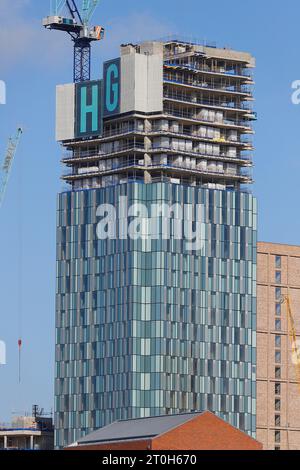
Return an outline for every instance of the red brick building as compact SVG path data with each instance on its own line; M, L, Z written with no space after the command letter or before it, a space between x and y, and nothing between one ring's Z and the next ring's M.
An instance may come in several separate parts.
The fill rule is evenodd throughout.
M108 426L102 428L82 438L72 445L68 450L174 450L262 450L262 444L209 412L174 415L170 415L155 417L118 421Z
M257 437L263 444L265 450L300 450L300 402L299 383L292 357L291 345L288 330L288 319L286 305L282 303L282 298L288 294L294 316L297 339L300 340L300 246L295 246L262 242L258 244L257 263Z

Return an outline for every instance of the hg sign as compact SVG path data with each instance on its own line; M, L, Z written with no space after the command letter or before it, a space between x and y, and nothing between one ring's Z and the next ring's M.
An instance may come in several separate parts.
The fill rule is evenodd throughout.
M120 59L115 59L104 63L103 76L103 80L85 82L76 84L75 99L75 138L94 136L102 134L103 126L103 118L110 116L115 115L120 113L120 86L121 80Z

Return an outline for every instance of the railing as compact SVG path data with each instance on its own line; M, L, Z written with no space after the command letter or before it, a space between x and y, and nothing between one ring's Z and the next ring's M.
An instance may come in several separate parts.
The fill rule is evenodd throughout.
M102 133L100 138L103 139L112 137L120 135L124 135L131 134L135 132L137 133L144 134L145 132L145 130L137 127L129 127L126 129L117 129L113 131L106 131ZM77 141L71 143L77 145L82 145L82 141L76 142ZM99 137L98 137L94 140L99 140ZM90 141L88 142L93 142L91 141Z
M223 123L232 126L237 126L245 128L252 131L252 126L250 125L248 120L243 120L231 119L225 118L227 119L224 119Z
M168 43L173 42L177 43L181 44L180 43L192 46L194 45L198 45L206 47L215 48L217 47L217 43L214 41L209 41L206 39L195 38L195 37L183 35L179 35L175 34L177 35L171 35L165 36L160 38L152 39L149 41Z
M242 136L240 139L240 142L244 144L248 144L248 145L253 143L251 138L249 137Z
M138 146L134 145L130 146L126 146L126 151L134 152L137 148L140 151L147 153L162 152L174 151L179 153L177 154L183 154L206 158L215 159L225 158L234 161L240 160L251 161L253 156L249 155L237 155L233 157L229 154L224 153L226 152L221 152L217 155L205 154L194 150L196 149L184 149L177 146L171 144L165 147L160 145L152 147L146 150L143 146ZM104 154L106 153L100 154L90 151L88 156L84 156L80 155L74 156L67 154L63 159L63 161L70 161L83 158L88 158L88 157L97 159L99 156L99 161L104 156L106 157L113 154L111 153ZM119 151L115 151L114 153L119 153ZM120 152L124 151L124 147ZM107 159L103 159L103 163ZM85 154L88 152L84 152ZM217 142L214 143L217 144Z
M173 136L185 138L189 137L198 139L207 142L217 144L221 144L219 145L226 144L231 145L248 144L252 143L251 139L244 139L240 138L240 140L230 140L225 137L227 136L220 136L220 138L213 137L207 136L202 136L198 134L190 132L191 133L185 132L176 132L169 129L162 129L158 127L154 127L149 134L156 134L158 133L164 135L169 134Z
M173 109L173 110L165 108L164 110L164 114L170 116L174 117L173 116L177 117L190 119L198 122L202 122L213 125L220 125L225 124L231 126L237 126L241 127L246 128L249 130L252 130L252 128L248 121L243 120L231 119L226 118L221 122L214 121L210 121L201 117L198 116L194 113L176 109Z
M117 162L112 161L110 168L103 168L99 167L96 171L94 168L90 168L91 171L87 171L89 170L88 166L86 169L86 173L77 173L74 171L71 172L67 170L62 174L65 176L76 176L80 177L82 176L84 177L90 175L106 172L109 172L129 167L144 166L144 160L139 160L133 159L135 160L127 160L120 163L115 163ZM84 167L83 166L82 170L86 168Z
M251 175L249 171L242 170L238 173L234 173L230 170L222 169L214 171L212 170L188 166L184 164L164 163L159 162L153 163L149 165L145 165L144 161L131 160L123 162L111 166L111 168L101 169L100 168L94 171L84 173L66 172L63 175L65 178L77 176L77 179L89 177L100 176L105 173L109 173L114 172L117 170L142 167L144 169L152 169L156 168L161 169L176 169L186 171L195 172L201 174L215 175L232 178L251 178Z
M108 187L113 187L118 186L121 184L144 184L144 176L134 175L136 176L128 176L124 177L122 183L121 181L105 184L101 183L101 188ZM191 183L179 177L178 179L179 181L175 183L173 178L169 176L161 175L159 176L151 178L151 183L157 183L178 184L182 186L186 186L190 187ZM252 190L247 187L239 187L227 186L222 189L218 189L227 192L236 192L244 194L252 194ZM75 189L73 186L69 187L64 185L61 190L62 193L66 192L75 191L81 191L88 188L79 188ZM197 180L193 185L193 188L209 190L210 189L203 185L203 182L199 183ZM99 189L99 185L94 188L92 187L87 189ZM66 182L66 184L71 184L71 182Z
M157 125L153 124L155 125L147 133L136 128L135 128L128 132L128 134L137 133L146 134L150 136L157 133L162 134L171 134L171 135L185 138L188 137L196 138L200 140L207 141L214 143L225 144L252 144L251 138L240 137L240 140L232 140L226 139L226 136L222 136L218 139L214 137L206 136L202 136L198 134L190 132L183 132L179 131L177 132L170 129L162 129L161 125ZM66 160L78 158L82 158L94 156L98 156L100 157L107 154L105 152L99 149L97 151L93 150L85 150L77 149L74 154L70 151L64 152L63 155L63 159ZM124 134L115 131L113 136L120 136ZM208 124L217 124L217 122L205 121ZM112 153L119 151L117 149L114 149ZM229 121L230 123L232 122L236 123L236 121ZM139 143L135 145L139 148ZM218 124L222 124L221 122Z
M243 170L245 169L240 169L240 171L239 175L243 177L250 178L252 178L252 173L249 171Z
M70 151L64 153L63 156L63 160L66 161L79 159L86 158L95 158L99 157L100 158L106 156L120 153L128 150L133 151L139 151L141 150L146 152L144 145L145 144L140 144L136 143L138 144L131 144L121 145L116 148L111 149L111 151L106 152L102 150L94 150L96 151L91 150L87 151L70 153Z
M111 131L107 131L102 134L101 138L106 138L113 137L117 135L121 135L135 133L133 132L141 133L145 133L145 130L137 127L131 127L126 129L122 129Z
M232 157L224 152L219 153L214 155L202 153L193 149L179 148L179 146L171 145L168 144L167 146L155 145L147 149L143 146L135 145L130 145L122 147L118 150L114 150L113 152L105 153L100 154L94 151L84 152L84 157L80 154L76 156L70 155L69 152L65 154L64 160L68 161L73 160L89 157L95 158L99 157L100 160L103 156L107 157L113 153L119 153L119 151L123 152L125 150L134 151L137 149L140 151L147 153L147 152L151 153L157 151L166 152L169 150L175 151L179 153L183 153L192 154L196 156L215 158L221 157L224 158L230 158L233 160L239 159L242 160L249 160L253 157L250 155L237 155ZM210 143L219 144L225 143L223 141L209 140ZM233 142L228 141L229 144ZM188 134L183 134L186 136Z
M90 150L88 151L83 151L77 152L68 151L63 153L63 160L67 160L78 159L82 158L95 157L99 156L99 158L104 155L104 152L103 152L99 150L95 150L95 151Z
M215 159L217 160L222 158L225 159L229 159L234 162L235 161L241 160L250 161L252 160L252 155L237 155L233 157L229 156L231 155L226 153L222 152L217 155L206 154L198 152L193 149L194 150L181 149L176 146L172 145L168 145L167 147L160 146L154 147L151 148L150 153L156 152L160 152L162 153L167 152L171 150L172 151L178 152L178 154L186 154L187 156L191 155L195 157L200 157L204 158Z
M173 60L166 60L164 65L179 67L185 69L203 72L221 74L232 76L236 76L239 77L239 76L248 78L252 79L252 75L250 71L248 71L245 69L235 70L233 69L227 70L220 67L216 67L213 69L208 66L202 66L187 64L181 64Z
M224 119L222 122L207 120L201 117L196 116L192 113L179 110L170 110L166 109L163 114L172 116L183 117L196 120L200 123L204 123L207 125L219 125L226 124L236 126L242 126L251 129L251 126L249 126L248 121ZM113 132L103 134L102 138L137 133L150 135L154 133L166 133L180 136L189 136L205 140L206 139L212 140L215 138L205 137L190 133L176 132L169 129L162 129L154 126L152 129L146 132L138 128L133 128L129 130L117 130ZM83 158L93 156L98 156L100 157L107 154L100 149L96 151L81 151L83 150L77 151L74 154L69 151L63 153L63 159L67 160L75 158ZM224 143L251 143L251 139L241 138L240 141L235 141L225 140ZM113 150L111 153L117 153L121 147L117 150ZM139 148L139 143L134 146ZM122 150L126 150L125 146ZM82 145L82 142L77 143Z
M178 165L171 163L162 164L164 163L158 163L156 164L148 165L148 167L152 168L150 167L167 168L165 169L171 168L188 171L195 172L202 174L215 175L215 176L234 177L236 178L241 177L245 177L249 178L251 177L250 173L245 171L235 174L232 173L223 169L214 171L212 170L188 166L181 164L183 165Z
M0 423L0 431L39 431L44 430L49 431L53 430L53 427L49 425L48 426L44 423L40 422L36 422L29 426L25 424L23 426L19 423Z
M177 94L165 92L164 94L164 98L186 102L194 104L208 106L212 106L229 109L244 110L250 111L252 110L250 105L246 103L224 103L224 101L216 100L198 99L200 98L193 99L190 97L181 94Z
M203 84L195 83L194 81L190 80L183 80L185 79L176 80L175 78L171 78L165 75L164 76L164 81L170 83L182 84L195 87L202 89L206 91L217 91L221 92L223 91L237 93L245 94L251 97L252 95L250 88L244 85L242 85L239 87L234 85L230 85L222 87L221 88L215 87L211 84L207 84L201 83Z

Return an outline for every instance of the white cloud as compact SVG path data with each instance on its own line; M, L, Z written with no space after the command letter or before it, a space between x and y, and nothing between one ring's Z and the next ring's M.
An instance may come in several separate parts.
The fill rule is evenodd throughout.
M11 0L1 0L0 7L0 15L9 15L9 13L14 14L14 13L28 5L30 0L14 0L12 3Z
M27 11L32 4L32 0L1 0L0 7L0 62L1 70L6 70L17 65L19 66L25 63L34 63L38 66L45 66L48 62L53 67L54 60L61 63L67 48L67 44L62 41L59 35L51 34L43 29L42 24L42 19L34 17L29 19Z

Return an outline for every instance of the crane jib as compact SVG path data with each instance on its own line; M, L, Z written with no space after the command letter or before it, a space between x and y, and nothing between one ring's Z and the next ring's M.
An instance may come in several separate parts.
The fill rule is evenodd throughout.
M51 15L58 16L62 16L64 13L71 16L74 19L77 15L77 19L80 19L80 24L87 25L91 19L94 13L96 8L100 2L100 0L83 0L82 3L81 8L79 8L74 0L53 0L51 8Z
M19 128L14 138L10 138L8 144L7 150L4 159L1 169L0 174L0 207L2 205L7 187L10 174L14 158L16 154L17 149L23 130Z
M56 30L63 31L69 34L74 42L74 55L73 78L75 83L89 81L91 74L91 42L103 39L104 35L104 29L100 26L89 27L89 23L100 0L83 0L80 9L75 0L53 0L52 7L51 16L44 18L43 23L44 27L51 30Z

